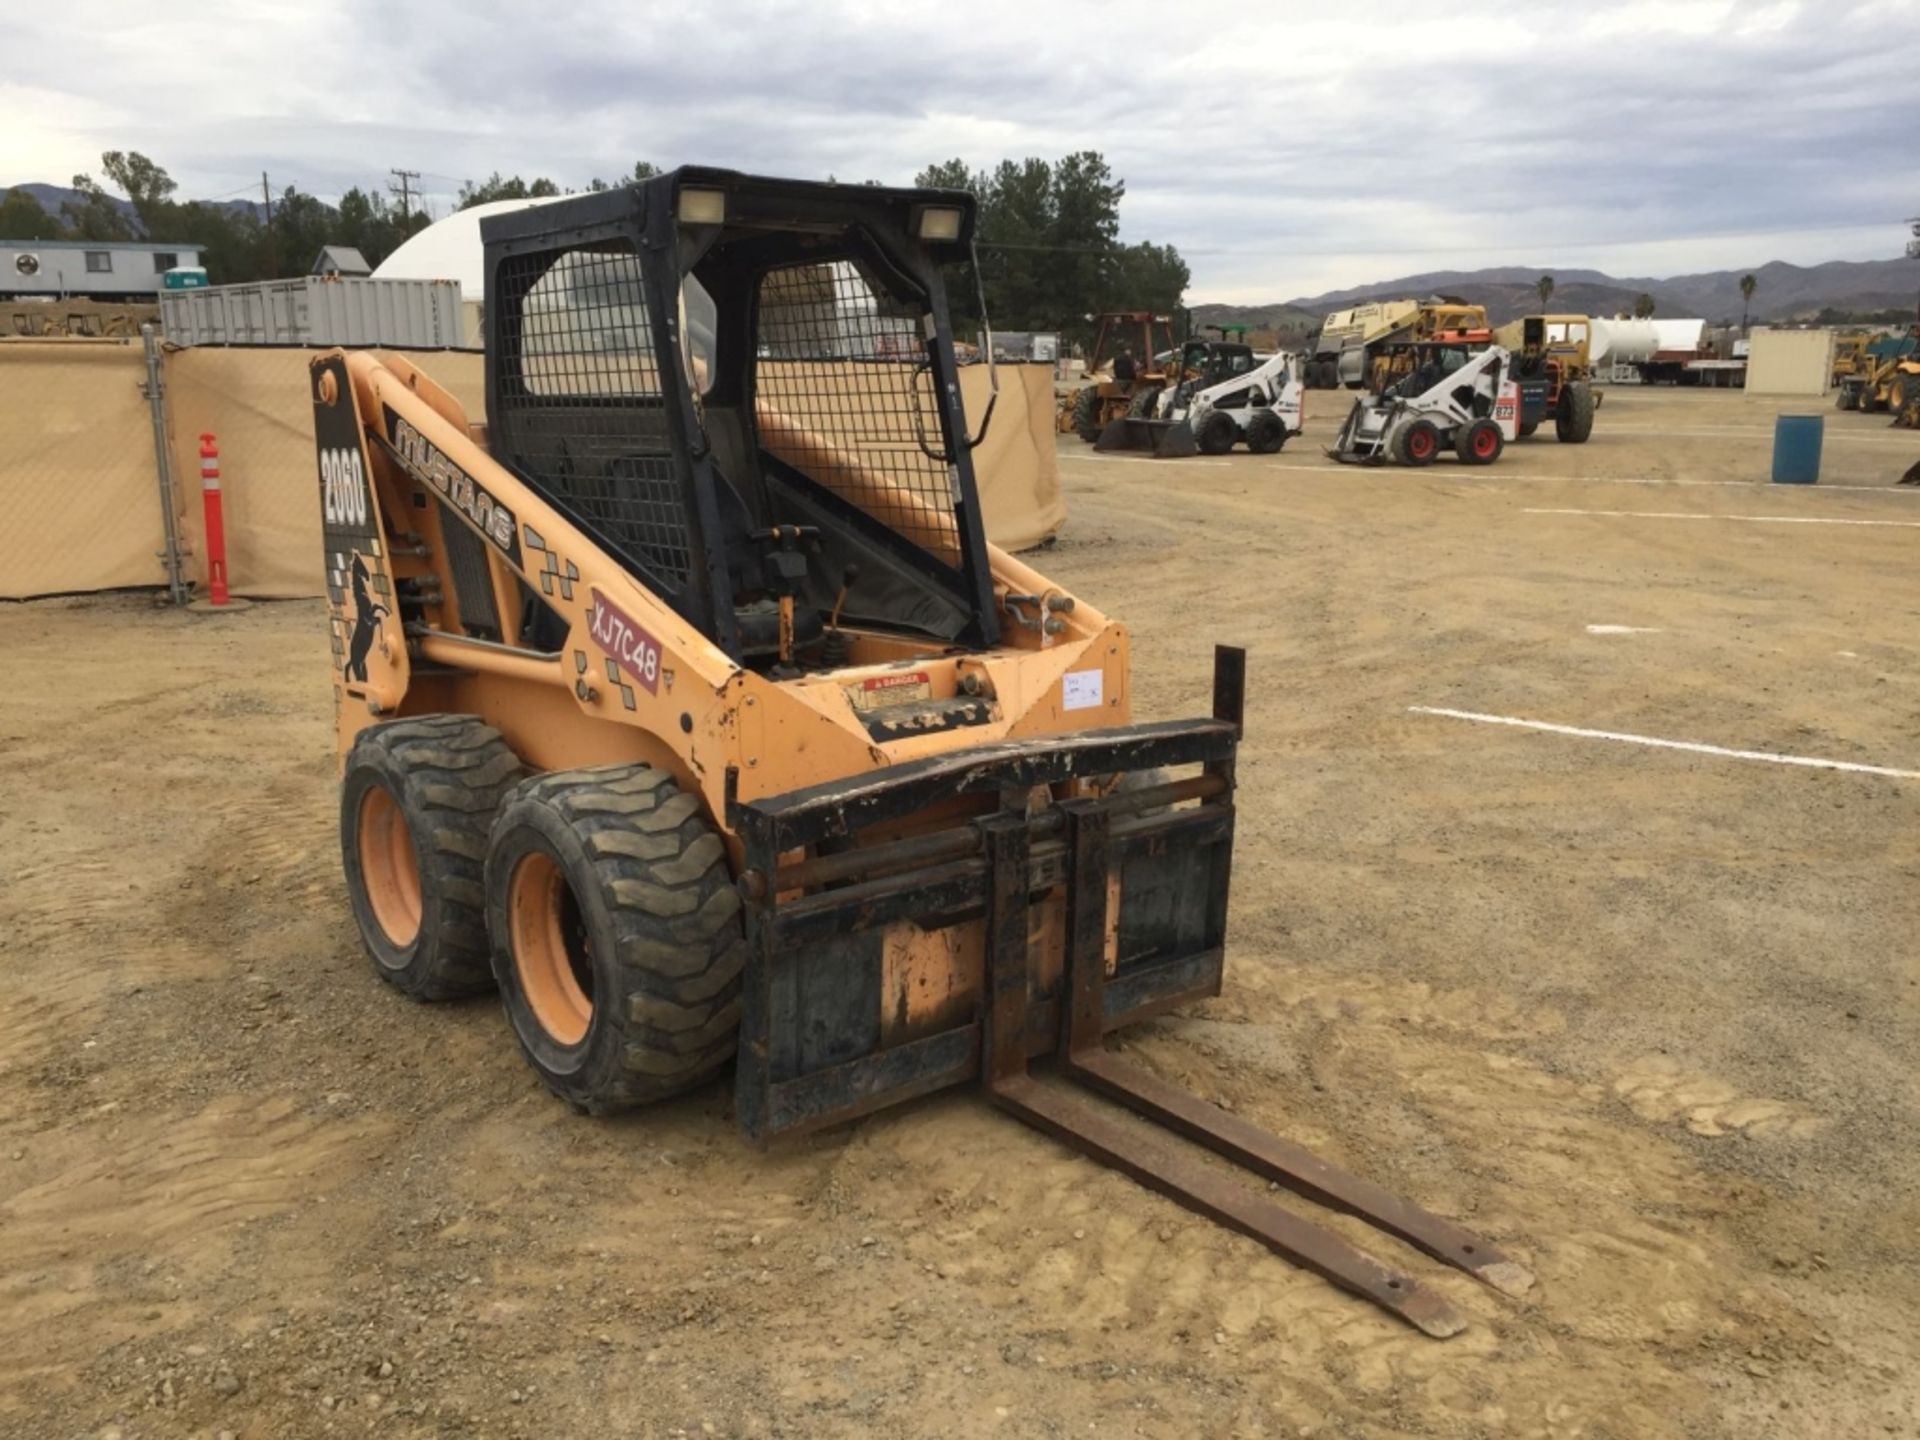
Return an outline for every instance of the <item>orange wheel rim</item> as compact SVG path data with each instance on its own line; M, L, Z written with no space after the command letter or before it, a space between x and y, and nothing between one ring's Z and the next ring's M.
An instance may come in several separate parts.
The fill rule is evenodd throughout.
M509 921L511 949L521 988L535 1019L555 1041L568 1047L585 1038L593 1013L591 958L576 899L555 862L538 851L522 858L514 870L509 893Z
M398 949L410 945L419 935L423 912L420 875L415 846L403 812L391 792L377 784L368 790L361 801L358 828L359 861L366 894L375 919L388 941Z

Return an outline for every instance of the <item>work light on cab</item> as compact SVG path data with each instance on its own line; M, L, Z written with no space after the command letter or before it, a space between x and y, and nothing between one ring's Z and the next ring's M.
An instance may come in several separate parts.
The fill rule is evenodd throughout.
M677 217L683 225L719 225L726 221L726 196L724 191L704 188L687 188L680 191L677 206Z

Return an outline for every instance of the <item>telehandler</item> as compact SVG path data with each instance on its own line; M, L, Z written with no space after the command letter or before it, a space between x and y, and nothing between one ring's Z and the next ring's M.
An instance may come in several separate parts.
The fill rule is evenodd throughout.
M1556 438L1562 443L1581 444L1590 439L1596 414L1604 397L1592 385L1592 319L1582 314L1548 314L1523 316L1496 331L1493 338L1512 355L1513 377L1522 392L1522 415L1518 438L1529 438L1546 418L1553 418Z
M550 1089L581 1112L606 1112L676 1095L732 1066L736 1120L755 1141L821 1128L965 1082L1017 1117L1441 1337L1464 1325L1444 1296L1206 1162L1166 1129L1513 1294L1532 1277L1487 1242L1109 1054L1107 1033L1220 991L1244 685L1243 652L1217 651L1211 717L1136 724L1126 629L983 539L972 432L963 412L940 268L969 254L975 203L964 193L794 182L688 167L634 185L485 218L486 426L400 357L331 350L311 365L340 749L342 853L353 915L379 976L421 1001L498 988L524 1057Z

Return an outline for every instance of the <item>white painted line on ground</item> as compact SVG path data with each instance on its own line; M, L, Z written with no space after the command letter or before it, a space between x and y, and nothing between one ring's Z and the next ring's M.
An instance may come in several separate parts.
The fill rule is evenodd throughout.
M1721 520L1781 524L1816 524L1908 528L1920 528L1920 521L1905 521L1827 517L1790 516L1727 515L1687 512L1637 512L1614 510L1527 507L1521 513L1529 514L1714 521Z
M1775 433L1771 427L1699 427L1672 429L1656 426L1615 428L1611 433L1639 439L1673 437L1698 438L1751 437L1757 441L1771 441ZM1912 446L1911 433L1861 433L1829 426L1823 430L1824 443L1868 443Z
M1460 482L1498 483L1508 481L1538 483L1732 487L1761 490L1770 488L1768 481L1557 475L1534 472L1510 472L1497 469L1490 473L1450 466L1426 472L1426 478ZM1375 467L1334 464L1280 464L1274 468L1290 473L1344 474L1354 477L1405 481L1413 474L1406 467L1390 466ZM1816 487L1791 487L1795 489L1814 488L1822 492L1860 492L1920 499L1920 488L1910 487L1903 489L1890 482L1886 486L1821 484ZM1214 460L1205 463L1224 464L1229 462ZM1087 459L1068 455L1064 459ZM1156 461L1151 463L1197 463Z
M1623 635L1664 633L1661 629L1652 627L1640 627L1618 624L1601 624L1589 624L1584 628L1589 635Z
M1509 481L1534 483L1730 487L1770 491L1770 483L1764 480L1723 480L1647 477L1582 476L1496 470L1491 473L1450 465L1426 472L1426 478L1463 483L1497 483ZM1342 474L1356 479L1407 480L1415 475L1407 467L1328 464L1293 464L1282 461L1269 468L1285 473ZM1234 461L1224 458L1157 459L1145 456L1095 455L1061 452L1059 460L1084 464L1140 463L1164 466L1177 465L1233 466ZM1788 487L1796 490L1815 489L1820 492L1852 492L1878 494L1908 499L1920 499L1920 487L1900 487L1891 482L1885 485L1820 484L1815 487Z
M1581 738L1603 740L1743 760L1907 779L1920 779L1920 771L1766 751L1740 750L1696 742L1682 741L1563 725L1554 723L1438 707L1408 706L1410 713L1527 729Z
M1095 464L1128 463L1140 463L1164 466L1173 463L1189 465L1228 466L1231 462L1223 458L1184 458L1174 461L1142 455L1124 455L1112 454L1092 455L1067 453L1060 455L1060 459L1074 462Z

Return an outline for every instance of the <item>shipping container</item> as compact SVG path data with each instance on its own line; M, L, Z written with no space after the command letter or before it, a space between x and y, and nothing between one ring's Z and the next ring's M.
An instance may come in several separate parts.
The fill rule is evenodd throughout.
M172 345L380 346L415 349L464 348L468 343L463 322L461 288L456 281L410 280L308 276L294 279L163 292L161 297L164 337Z

